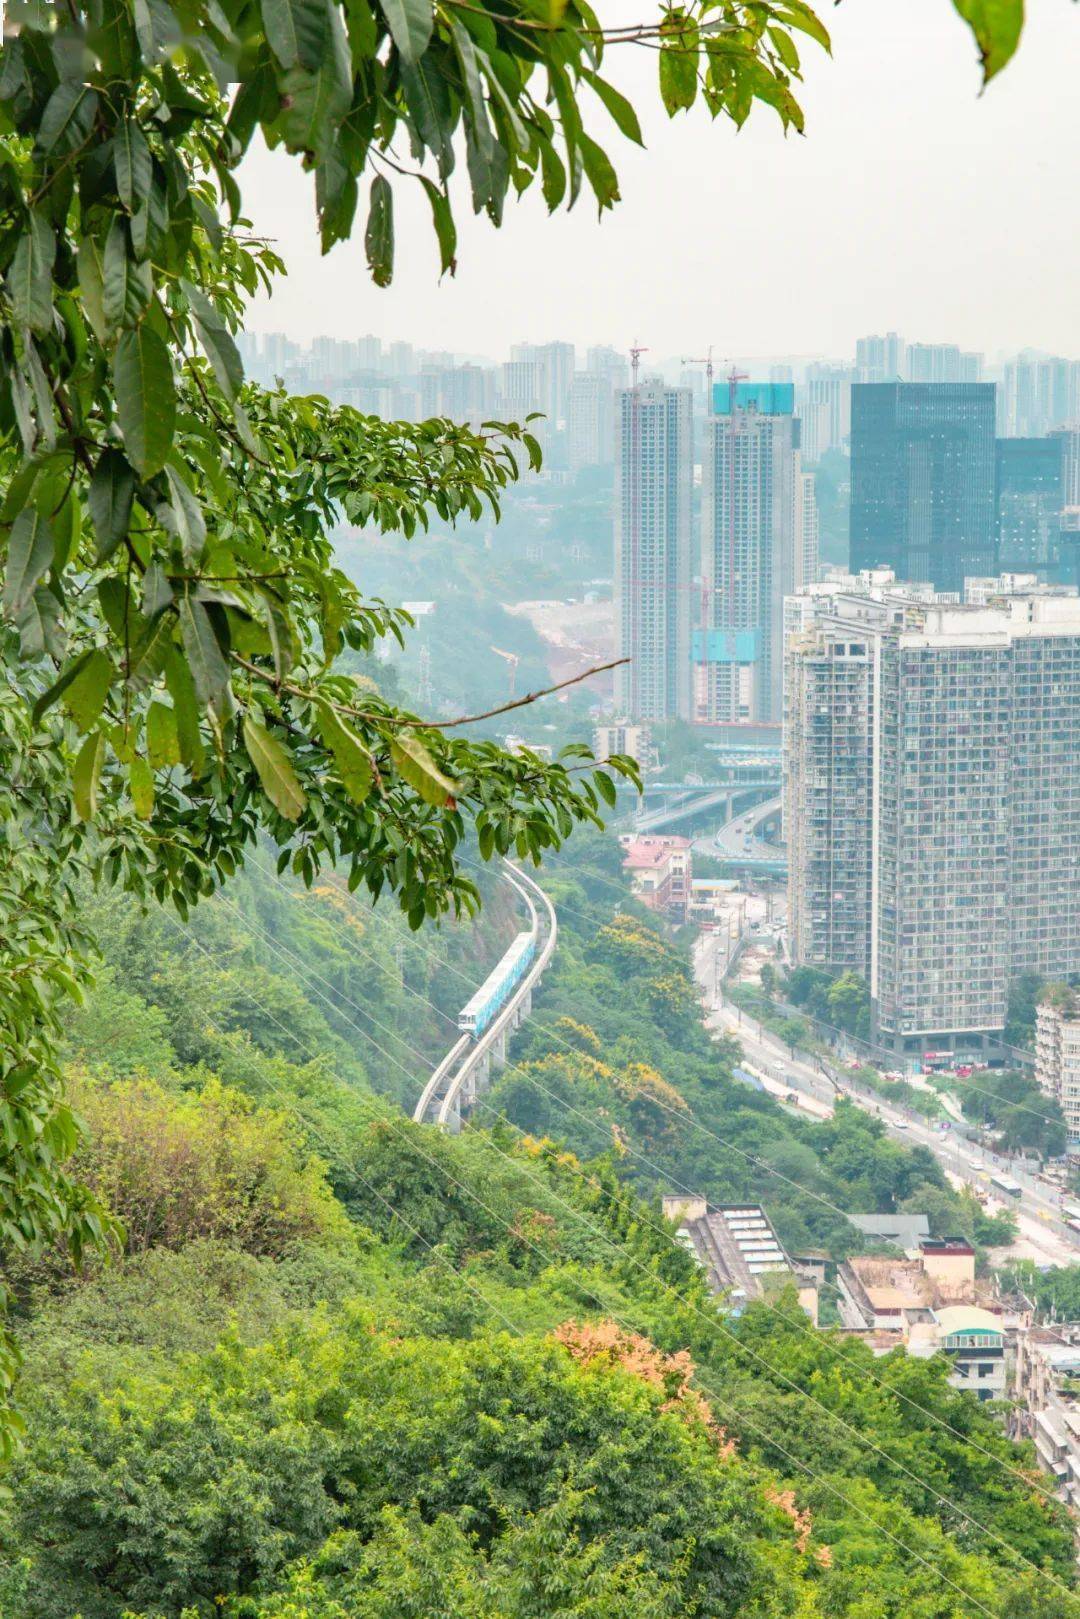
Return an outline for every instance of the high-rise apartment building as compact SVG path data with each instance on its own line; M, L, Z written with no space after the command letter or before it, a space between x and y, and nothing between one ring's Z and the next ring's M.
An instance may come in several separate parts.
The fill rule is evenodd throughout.
M474 425L491 416L497 405L496 375L494 369L471 364L448 367L425 367L419 375L421 417L445 416L455 421Z
M993 384L856 383L852 389L851 560L854 570L889 566L899 578L930 581L940 589L961 592L965 576L995 572L995 392Z
M1010 983L1023 972L1058 978L1080 970L1080 596L1056 593L995 597L991 606L963 605L907 591L879 577L876 587L818 586L789 618L785 704L785 829L789 850L789 923L796 962L857 970L868 979L878 1039L905 1054L957 1045L978 1049L1001 1037Z
M983 356L978 353L961 351L956 345L942 344L908 344L906 378L909 382L940 383L978 383L983 379Z
M1076 995L1062 986L1059 992L1050 994L1036 1009L1036 1081L1044 1094L1058 1102L1065 1117L1067 1136L1067 1153L1070 1158L1080 1157L1080 1009Z
M529 343L514 345L511 350L511 364L531 364L534 368L536 394L539 402L536 408L542 411L547 419L546 430L548 435L565 425L567 416L567 399L575 365L575 351L573 343L552 342L538 345Z
M1001 569L1020 570L1046 568L1056 563L1061 511L1066 504L1064 483L1066 434L1038 438L1005 438L996 440L996 469L998 558Z
M616 394L617 439L616 443L614 607L618 655L631 660L616 670L615 706L631 720L661 720L690 717L692 410L690 391L665 386L660 378L648 377L637 386Z
M614 391L608 376L595 372L584 372L576 374L570 384L567 409L568 450L569 467L572 471L591 466L610 466L614 455Z
M798 390L798 411L802 425L801 444L804 464L816 465L829 450L847 448L851 427L851 384L855 377L850 368L823 364L812 364L807 369L805 381Z
M906 356L907 346L903 338L896 332L890 332L882 336L875 335L858 339L856 346L856 368L857 380L861 382L893 382L906 377Z
M817 581L819 569L819 516L816 492L816 478L814 473L797 471L795 481L795 499L794 528L795 538L794 589L799 590Z
M694 631L694 716L703 723L779 722L782 708L783 601L801 575L803 536L797 527L796 504L800 523L803 500L793 386L789 383L731 382L714 386L713 412L706 420L702 457L701 522L702 623Z
M1080 422L1080 362L1024 352L1005 364L1002 382L998 390L998 416L997 431L999 437L1040 437L1059 428Z
M600 375L607 378L613 390L626 387L629 381L629 364L626 354L607 345L591 346L586 352L586 370L590 373Z

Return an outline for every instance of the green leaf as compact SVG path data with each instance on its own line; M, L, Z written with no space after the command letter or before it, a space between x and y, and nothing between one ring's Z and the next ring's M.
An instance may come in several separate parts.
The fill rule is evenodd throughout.
M93 332L103 344L108 340L109 334L104 312L104 271L102 257L98 244L92 237L84 236L79 245L77 259L79 280L82 303Z
M404 733L391 740L391 760L404 781L414 789L425 802L440 807L453 805L456 801L457 785L442 773L424 744L416 736Z
M977 42L983 69L984 84L989 82L1010 60L1018 47L1024 23L1024 0L953 0L955 9L971 28Z
M367 0L344 0L344 7L347 33L354 72L358 71L363 63L375 55L377 43L377 33L374 15Z
M155 770L180 764L181 757L175 711L161 702L151 702L146 721L146 744L150 765Z
M697 76L699 52L697 23L680 10L670 11L661 26L661 47L659 61L659 79L661 98L669 116L692 106L697 94Z
M97 541L97 560L101 562L107 559L125 539L129 529L135 485L134 473L122 453L118 449L108 448L100 456L91 478L88 493L88 505Z
M392 278L394 253L393 200L391 186L384 176L378 174L372 182L369 213L365 237L365 247L368 264L377 285L388 286Z
M352 75L348 44L335 7L332 13L329 43L316 73L299 66L286 71L282 87L287 103L281 120L288 150L314 154L320 163L337 146L341 121L349 110L352 99Z
M154 802L154 776L150 763L144 758L137 756L131 760L129 767L129 790L136 815L142 820L148 820L152 817Z
M118 214L113 220L106 241L104 259L103 310L106 326L110 333L125 327L135 327L148 306L153 290L152 266L148 260L139 261L133 256L127 224Z
M196 326L201 344L209 360L217 382L230 402L234 401L244 379L243 365L239 351L230 333L222 327L210 326L196 316Z
M200 731L198 702L190 670L179 650L174 645L168 648L165 658L165 680L176 718L178 740L182 760L194 777L202 776L205 766L205 752Z
M44 715L72 684L94 656L97 649L89 648L77 656L61 673L55 682L39 695L32 708L32 720L35 725L39 724Z
M173 603L174 597L173 589L163 566L157 561L152 561L147 568L143 580L143 595L142 606L144 615L149 619L155 618Z
M95 648L68 684L63 694L64 705L81 731L87 733L100 717L114 678L114 668L106 652L100 648Z
M206 539L206 525L201 505L189 485L172 464L165 467L165 475L170 487L171 505L185 563L194 567L202 554Z
M75 810L78 818L84 821L92 820L97 808L99 787L105 755L105 736L99 731L86 737L76 758L72 778Z
M137 120L125 116L119 122L112 143L113 162L118 194L128 212L133 213L149 197L152 175L152 161L149 146Z
M49 330L52 323L52 272L55 259L56 239L52 225L41 209L31 210L25 229L21 231L6 281L13 317L17 324L42 333Z
M273 53L284 68L302 67L312 72L317 71L322 62L328 40L328 14L326 0L262 0L262 14L267 40Z
M590 69L582 69L582 76L595 92L623 135L639 145L644 145L638 117L631 103L609 83Z
M20 655L25 658L36 658L46 653L57 658L62 655L65 642L61 605L53 591L44 586L38 586L23 611L16 615L15 621L20 637Z
M828 32L818 16L804 0L782 0L775 8L774 14L777 22L782 25L799 30L819 44L827 52L831 53L831 40Z
M358 803L364 803L370 794L374 777L371 755L355 733L328 704L319 701L317 708L320 735L332 755L343 785L350 796Z
M118 414L128 457L141 477L150 477L163 467L172 442L175 422L175 396L172 369L168 350L162 339L145 323L135 330L123 332L113 362Z
M83 145L92 130L98 99L96 93L86 85L74 80L62 80L50 97L42 113L35 144L36 151L43 155L62 156Z
M435 157L440 176L445 179L452 172L454 165L453 135L454 119L446 80L443 74L430 59L419 61L415 67L403 64L401 70L401 83L406 102L422 141Z
M380 5L394 42L404 62L408 64L415 64L425 52L431 39L434 25L434 10L431 0L380 0Z
M204 706L216 701L229 683L229 669L206 609L202 603L188 594L181 598L178 608L182 642L198 702Z
M583 130L577 138L584 168L597 200L600 214L607 208L611 208L619 198L618 180L614 168L604 152Z
M35 509L28 509L20 513L11 530L2 597L4 609L9 617L15 617L25 610L36 587L52 564L54 556L54 534L48 519Z
M297 779L288 753L281 742L249 714L245 714L243 721L243 732L246 749L266 794L282 816L291 821L296 821L306 807L306 797Z
M440 250L441 272L453 275L456 269L457 234L451 207L447 198L435 183L425 176L420 176L431 206L433 219Z

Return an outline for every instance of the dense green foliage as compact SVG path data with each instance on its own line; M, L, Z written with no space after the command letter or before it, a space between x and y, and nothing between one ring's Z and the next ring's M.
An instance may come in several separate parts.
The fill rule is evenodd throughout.
M67 1055L92 1132L75 1168L126 1220L125 1252L76 1275L58 1248L13 1278L28 1361L28 1440L0 1509L0 1611L6 1619L212 1619L429 1619L529 1619L573 1613L589 1619L681 1619L685 1616L968 1619L971 1614L1071 1615L1071 1529L1029 1481L1029 1460L976 1402L947 1388L942 1367L814 1332L790 1298L718 1321L691 1262L624 1179L629 1160L610 1150L586 1163L558 1144L501 1127L450 1138L408 1123L387 1098L405 1084L371 1042L316 993L368 943L387 969L366 979L365 1008L381 1021L402 1004L389 932L399 925L333 893L291 896L248 878L235 913L218 902L200 909L188 935L113 899L91 916L112 967L68 1036ZM636 919L599 945L594 969L624 966L634 948L679 980L680 958ZM822 1153L847 1193L857 1180L838 1165L875 1140L839 1134ZM619 902L582 873L558 878L592 912ZM758 1121L796 1128L771 1102L733 1086ZM655 1129L648 1086L626 1101L628 1126ZM676 1047L684 1037L679 994L669 985L661 996ZM284 961L247 925L262 916L291 952ZM605 985L584 975L581 1009L592 1017ZM105 1010L117 1012L115 1047L104 1045ZM336 1073L352 1026L350 1081ZM636 1025L627 1030L625 1071L635 1063ZM451 963L452 935L434 942Z
M1058 1102L1041 1091L1032 1074L1023 1072L980 1070L967 1079L946 1077L943 1082L959 1099L966 1118L989 1129L1005 1151L1056 1157L1064 1155L1067 1138L1065 1119Z
M1041 1321L1053 1320L1071 1322L1080 1321L1080 1265L1057 1266L1043 1269L1031 1260L1013 1262L1002 1271L1003 1282L1028 1296L1035 1306L1036 1318Z

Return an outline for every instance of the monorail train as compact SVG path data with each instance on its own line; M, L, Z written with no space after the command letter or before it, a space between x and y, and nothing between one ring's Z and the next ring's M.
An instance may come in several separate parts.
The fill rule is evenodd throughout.
M515 988L528 971L536 955L536 940L533 932L520 932L500 961L459 1014L458 1029L476 1039L482 1035L513 993Z

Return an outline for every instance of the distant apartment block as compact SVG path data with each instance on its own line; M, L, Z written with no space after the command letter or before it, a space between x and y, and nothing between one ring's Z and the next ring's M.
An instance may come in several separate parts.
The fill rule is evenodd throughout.
M861 338L856 343L856 377L859 382L869 383L894 382L906 377L907 355L907 346L903 338L896 332L890 332L881 337L877 335Z
M956 345L910 343L907 348L906 380L915 383L977 383L982 380L983 356L978 353L961 351Z
M614 456L614 391L609 377L601 373L585 372L574 376L569 386L567 404L568 458L571 471L592 466L611 466Z
M620 839L623 849L623 867L629 875L635 894L647 907L677 923L685 923L689 914L692 890L692 846L689 840L678 836L627 836Z
M649 768L653 760L652 733L648 725L613 720L601 723L594 729L592 750L597 760L604 761L614 754L626 755L634 758L643 769Z
M687 390L667 387L659 378L650 378L616 395L616 427L614 603L617 653L630 661L616 670L615 705L632 720L660 721L690 716L691 533L692 451L691 393Z
M797 419L794 415L794 387L789 383L724 382L714 386L712 414L706 419L701 481L701 564L704 625L694 631L694 717L704 723L779 722L782 705L783 600L802 575L804 544L802 522L806 493L802 482Z
M806 379L798 391L798 413L802 423L801 445L804 463L809 466L816 465L828 451L846 449L850 438L851 422L851 386L856 374L850 368L823 364L812 364L807 368Z
M961 592L965 576L995 572L996 540L994 385L973 383L856 384L852 390L851 561L854 569L891 566L898 578L929 581L939 589Z
M997 432L1000 437L1040 437L1058 429L1080 422L1080 362L1059 357L1022 353L1005 365L1002 381L998 388L998 409Z
M1059 1103L1066 1122L1069 1157L1080 1157L1080 1007L1075 996L1063 989L1051 1000L1044 1001L1037 1009L1036 1036L1036 1080L1043 1093Z
M1058 979L1080 970L1080 604L1076 593L994 594L990 605L961 604L900 587L877 574L877 583L851 591L831 580L788 603L784 747L784 822L789 854L789 928L793 957L800 964L854 969L868 978L878 1039L903 1054L958 1045L978 1050L1001 1038L1009 984L1024 971Z

